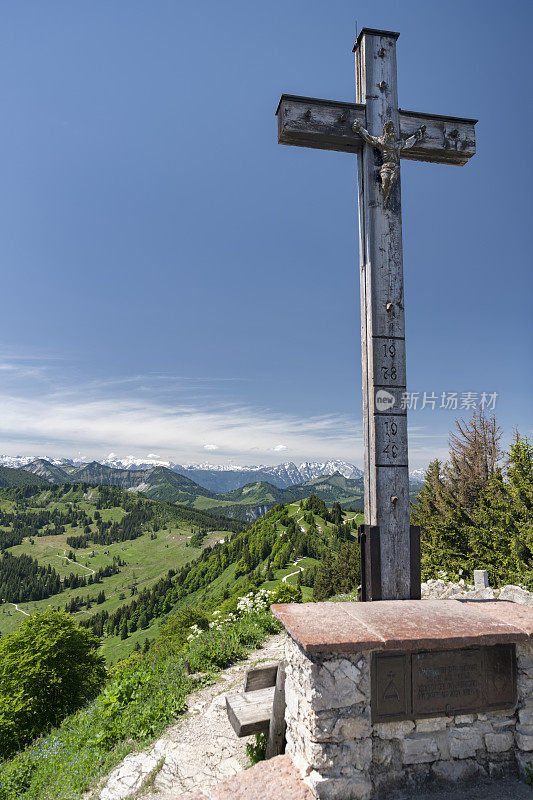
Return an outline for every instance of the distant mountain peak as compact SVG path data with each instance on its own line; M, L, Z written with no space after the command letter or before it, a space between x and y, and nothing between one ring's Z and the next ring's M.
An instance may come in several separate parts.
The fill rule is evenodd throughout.
M316 462L306 461L299 465L299 471L304 481L325 475L331 475L339 473L346 478L354 479L362 477L363 471L354 465L342 460L330 460L323 462Z

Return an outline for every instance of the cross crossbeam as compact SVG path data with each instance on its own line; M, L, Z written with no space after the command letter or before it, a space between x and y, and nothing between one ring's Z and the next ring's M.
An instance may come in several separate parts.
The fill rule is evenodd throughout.
M356 120L366 127L366 104L360 104L303 97L283 94L280 99L276 113L278 120L278 143L320 149L325 149L359 154L363 144L362 138L353 131L353 124ZM405 140L425 123L426 127L425 136L417 145L401 154L403 159L455 165L464 165L475 153L475 125L477 120L415 112L399 109L400 136Z

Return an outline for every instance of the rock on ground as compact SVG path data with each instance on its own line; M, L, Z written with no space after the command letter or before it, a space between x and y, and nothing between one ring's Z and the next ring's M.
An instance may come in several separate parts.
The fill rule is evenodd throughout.
M487 600L496 599L506 600L533 607L533 593L519 586L508 585L498 588L490 588L477 589L473 586L466 584L464 580L458 583L441 579L431 579L421 584L422 599L447 599L452 598L483 599Z
M310 790L300 777L289 756L281 755L268 760L257 763L253 768L228 779L206 793L202 792L192 792L175 799L178 800L315 800Z
M246 743L255 741L255 737L237 738L227 719L225 697L227 693L242 691L245 671L249 668L268 661L281 661L284 657L284 636L280 634L269 639L261 648L252 652L245 661L222 672L216 684L205 688L188 696L188 712L182 717L145 751L130 754L109 775L97 793L90 796L104 800L124 800L132 796L142 797L142 800L173 800L182 793L207 789L246 768L249 764L246 752ZM143 786L163 758L164 763L157 773L152 784L143 791Z

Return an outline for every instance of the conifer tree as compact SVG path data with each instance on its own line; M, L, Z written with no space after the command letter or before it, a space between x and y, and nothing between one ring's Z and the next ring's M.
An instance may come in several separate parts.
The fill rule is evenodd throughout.
M338 502L334 502L331 509L330 516L331 521L335 524L338 525L342 524L343 512L341 507Z
M329 597L334 593L333 584L333 557L330 552L322 562L317 569L313 591L315 599L318 601L324 600Z
M460 451L464 456L462 463L455 450L455 461L443 468L439 461L431 462L426 474L424 486L413 506L411 520L422 528L422 579L434 578L441 572L456 580L461 576L471 580L473 569L487 569L490 583L496 586L508 583L523 583L533 586L533 447L526 438L517 433L509 451L504 471L498 465L499 430L493 418L488 426L488 433L481 435L485 423L479 423L479 415L470 427L470 433ZM457 489L460 473L465 478L464 492Z
M144 630L148 628L148 621L146 613L143 611L140 616L138 624L140 629Z
M450 459L446 472L449 498L469 511L474 506L481 492L486 488L502 457L500 442L503 430L497 425L494 415L487 416L483 410L476 409L469 421L462 420L456 421L457 432L451 434L449 439Z

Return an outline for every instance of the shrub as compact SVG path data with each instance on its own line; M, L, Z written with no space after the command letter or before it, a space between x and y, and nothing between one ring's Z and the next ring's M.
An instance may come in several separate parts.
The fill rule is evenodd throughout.
M265 760L266 754L267 738L267 734L263 733L255 734L255 742L251 743L247 743L246 748L247 755L252 767L260 761Z
M160 636L161 640L166 641L174 648L178 648L186 639L190 631L191 626L194 625L203 630L207 630L209 622L207 615L200 609L189 607L185 607L170 615L167 618L160 628Z
M70 615L49 610L26 619L15 632L0 639L0 756L7 756L60 721L97 695L105 680L106 675L103 656L97 653L100 641L93 633L77 627Z
M271 593L271 603L302 603L302 592L300 586L296 586L287 582L279 584Z
M255 647L270 634L279 631L281 626L268 610L269 594L264 591L241 598L237 613L204 631L197 625L193 625L197 632L183 644L181 651L172 646L172 637L164 637L150 644L147 639L142 653L138 652L110 669L105 690L84 708L63 720L60 726L15 755L12 760L0 763L0 800L78 800L133 749L141 749L180 714L186 707L186 696L197 687L211 681L212 676L191 680L189 673L202 671L212 673L241 657L249 647ZM178 625L180 614L167 619L169 630Z

